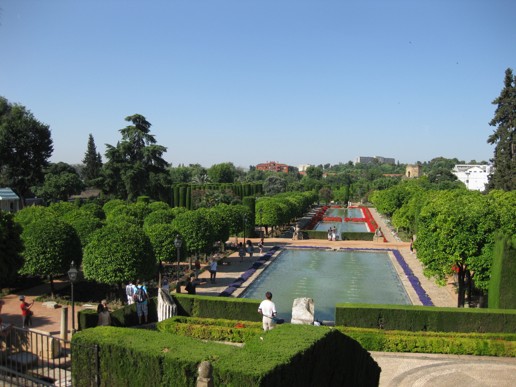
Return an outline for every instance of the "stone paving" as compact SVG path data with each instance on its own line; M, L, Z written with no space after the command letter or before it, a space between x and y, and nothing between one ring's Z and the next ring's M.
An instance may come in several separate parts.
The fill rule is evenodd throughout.
M516 378L516 358L504 358L465 356L373 352L372 355L382 369L380 385L385 387L398 386L451 386L455 387L466 386L506 386L513 385ZM274 246L298 245L303 246L325 246L331 248L385 248L398 250L420 281L422 286L431 299L435 306L453 307L457 304L452 284L445 287L437 286L423 275L423 269L415 254L410 253L410 244L397 240L385 221L373 208L371 213L385 234L387 242L307 240L293 240L282 238L267 238L264 252ZM218 266L217 279L215 284L210 283L208 270L203 271L199 277L200 283L197 288L197 294L202 295L218 296L224 289L250 267L255 258L246 257L242 263L236 252L225 259L225 263ZM52 309L44 307L42 303L36 302L33 308L34 314L34 328L56 335L60 334L62 308ZM4 322L20 326L21 322L18 295L11 294L3 298L6 303L1 311ZM29 300L49 290L45 288L37 287L24 292ZM71 309L68 313L68 326L71 327ZM402 279L405 274L397 268ZM258 239L252 239L256 247Z

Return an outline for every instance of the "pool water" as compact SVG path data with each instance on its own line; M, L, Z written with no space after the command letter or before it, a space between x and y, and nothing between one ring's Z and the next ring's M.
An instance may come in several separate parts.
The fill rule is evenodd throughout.
M314 231L327 231L331 227L336 227L337 233L346 232L369 232L368 225L364 222L330 222L318 222L314 227Z
M331 227L335 227L339 235L342 232L370 232L369 228L365 222L344 222L344 217L355 218L363 218L363 214L361 208L329 208L325 213L324 217L338 217L342 218L343 222L332 222L334 221L319 222L312 228L316 231L327 231Z
M271 291L278 312L278 316L290 323L292 306L295 298L308 297L314 299L315 313L315 319L335 321L335 304L340 303L390 304L411 305L410 300L389 258L387 251L375 251L345 250L335 251L311 249L288 249L283 251L273 263L247 288L241 297L255 299L263 299L266 291Z

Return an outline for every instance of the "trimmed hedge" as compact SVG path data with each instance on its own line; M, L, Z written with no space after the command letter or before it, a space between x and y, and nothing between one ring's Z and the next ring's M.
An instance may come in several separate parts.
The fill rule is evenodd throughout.
M129 327L138 325L138 318L136 310L136 304L133 304L124 306L124 307L111 312L111 316L112 326L121 327ZM78 318L79 330L96 327L98 322L98 315L96 310L88 309L78 311ZM157 310L157 298L148 298L148 322L150 323L158 321Z
M382 328L390 330L446 332L469 332L512 333L516 332L516 310L471 309L416 306L386 305L354 304L336 304L336 325L367 328Z
M343 327L335 327L340 331L355 340L365 349L369 351L392 352L406 352L431 353L488 356L516 357L516 334L460 333L455 332L449 333L425 332L393 331L378 329ZM177 317L158 323L158 330L170 332L185 336L208 340L220 340L234 342L245 342L251 337L261 332L261 323L245 322L230 320L220 320Z
M248 340L252 337L262 333L262 322L241 321L217 319L181 317L175 317L162 321L157 324L157 330L163 332L167 332L195 338L199 339L217 341L226 341L242 343Z
M374 239L374 232L342 232L341 235L341 240L354 240L373 241Z
M191 295L179 293L171 295L178 308L178 315L182 316L221 319L241 320L248 321L261 321L261 316L257 311L261 300L238 298L218 297Z
M448 333L426 332L391 331L379 329L374 329L343 327L335 327L340 331L359 342L367 351L394 352L407 352L487 356L516 357L516 334L458 333L454 332Z
M93 384L94 375L86 348L99 345L99 358L100 386L133 385L158 386L164 385L195 386L197 366L202 360L209 360L213 366L213 385L236 386L284 386L286 381L291 385L348 385L377 386L379 382L380 368L367 352L354 340L334 329L304 325L292 325L288 324L249 339L243 348L223 344L203 341L162 332L105 327L100 327L79 332L72 337L72 355L75 359L72 374L74 386L88 386Z
M488 304L489 308L500 309L512 309L516 308L516 281L514 281L516 274L516 236L497 235L493 255L493 261L491 269L491 276L489 284L488 299Z
M374 233L370 232L343 232L339 234L341 240L355 240L374 241ZM328 239L328 231L302 230L303 235L307 235L309 239Z

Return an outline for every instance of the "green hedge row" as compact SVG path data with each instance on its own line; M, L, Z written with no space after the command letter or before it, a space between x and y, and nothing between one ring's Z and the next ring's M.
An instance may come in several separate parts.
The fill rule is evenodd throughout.
M250 321L261 321L261 317L257 311L260 300L237 298L205 296L191 295L180 293L172 295L173 301L177 304L179 316ZM128 305L111 313L112 325L119 327L129 327L138 325L138 319L136 311L136 304ZM78 322L80 330L97 326L98 316L95 310L83 310L78 313ZM157 298L149 299L149 311L148 322L157 322Z
M259 305L261 301L257 300L240 298L220 297L190 295L189 294L173 294L172 297L178 308L178 315L182 316L208 318L253 321L261 321L261 316L257 311Z
M137 385L154 386L172 385L177 386L195 386L197 366L201 361L208 360L213 364L213 383L218 386L284 386L287 380L289 385L348 385L377 386L379 382L380 368L367 352L355 341L337 330L324 327L286 324L268 332L249 338L243 347L231 346L162 332L106 327L85 330L74 335L72 339L72 355L75 359L72 374L74 386L89 386L94 384L91 357L85 349L96 345L100 348L98 366L101 386Z
M132 304L111 312L111 316L112 326L121 327L129 327L138 325L138 318L136 310L136 304ZM96 310L86 309L78 312L78 325L80 331L87 328L96 327L98 322L98 315ZM150 298L148 301L148 322L157 322L157 298Z
M516 332L516 310L472 309L417 306L385 305L353 304L336 304L336 326L371 328L381 328L389 330L447 332L512 333Z
M221 341L225 341L242 343L248 340L252 337L262 333L262 322L240 321L221 319L196 318L182 317L175 317L158 323L157 328L158 331L172 333L204 340Z
M493 253L493 261L491 269L491 276L489 284L488 299L488 304L489 308L513 309L516 308L516 281L514 281L516 274L516 236L497 235Z
M341 240L355 240L374 241L374 233L368 232L343 232L339 234ZM306 230L302 230L303 235L308 237L310 239L319 239L323 240L328 238L328 234L327 231Z
M341 240L354 240L373 241L374 239L374 233L372 232L342 232L341 235Z
M340 331L355 340L368 351L433 353L487 356L516 357L516 334L460 333L416 332L346 327L335 327ZM199 339L238 342L244 342L261 332L261 323L230 320L221 320L178 317L158 323L158 330Z
M336 327L343 333L359 342L367 351L394 352L407 352L485 356L516 357L516 334L447 333L425 332L391 331L380 329L374 329L343 327Z

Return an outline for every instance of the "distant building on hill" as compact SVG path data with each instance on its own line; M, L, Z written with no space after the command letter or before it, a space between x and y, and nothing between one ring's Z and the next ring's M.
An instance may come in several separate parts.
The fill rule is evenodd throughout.
M289 172L289 167L288 165L272 161L268 161L270 162L257 164L256 167L257 170L266 171L282 172L287 173Z
M302 165L298 165L298 170L299 174L304 175L306 175L306 171L308 167L312 166L312 164L300 164Z
M396 162L394 158L387 158L380 156L368 157L370 156L360 156L355 159L354 164L367 164L375 162L375 161L381 164L396 164Z
M417 178L421 176L422 174L421 165L417 164L408 164L406 167L405 177L410 178Z
M473 190L484 191L489 181L489 176L492 172L492 165L476 165L458 164L454 166L451 172L457 177L459 181L463 182L469 190Z

